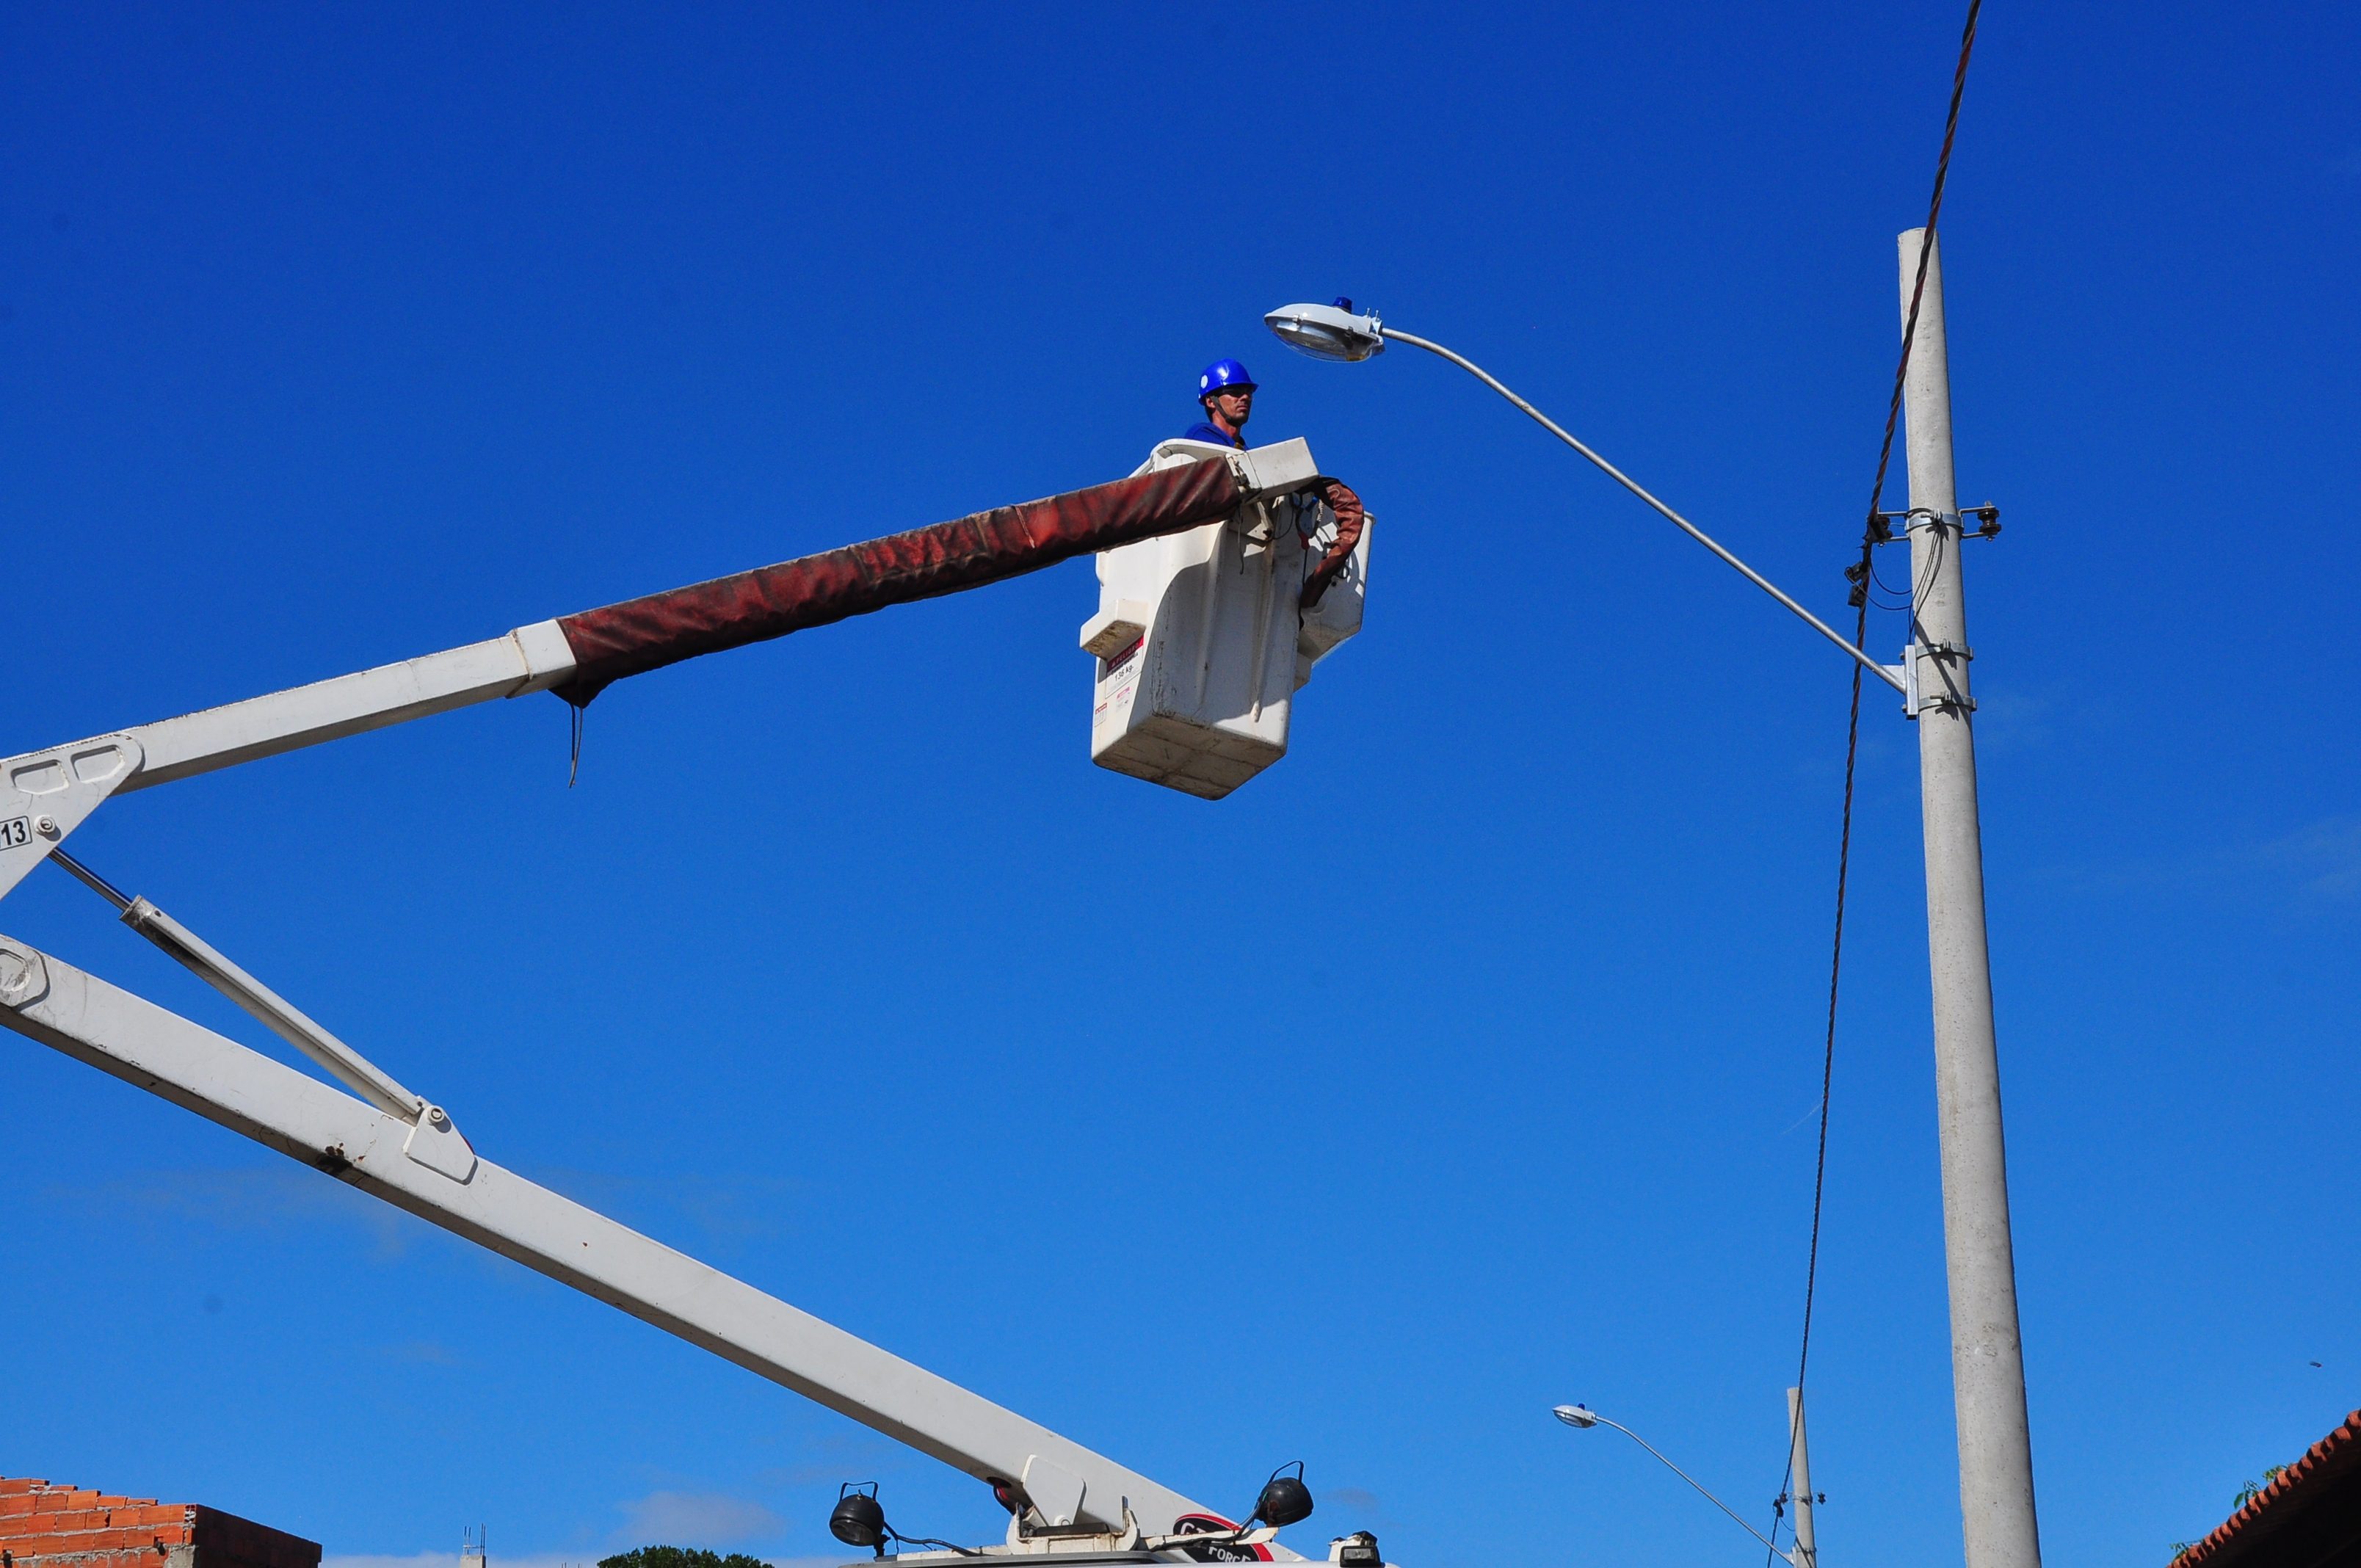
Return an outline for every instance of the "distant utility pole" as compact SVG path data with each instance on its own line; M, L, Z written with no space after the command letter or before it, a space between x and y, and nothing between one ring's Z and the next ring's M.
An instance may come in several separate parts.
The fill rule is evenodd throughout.
M1791 1429L1792 1495L1795 1508L1793 1568L1817 1568L1813 1493L1810 1476L1806 1425L1801 1387L1786 1390Z
M1909 356L1905 394L1913 611L1909 649L1921 747L1923 814L1942 1188L1965 1552L1968 1568L2040 1568L2008 1200L1986 927L1960 554L1964 535L1956 492L1939 246L1928 259ZM1906 321L1927 231L1915 228L1899 236L1901 301Z

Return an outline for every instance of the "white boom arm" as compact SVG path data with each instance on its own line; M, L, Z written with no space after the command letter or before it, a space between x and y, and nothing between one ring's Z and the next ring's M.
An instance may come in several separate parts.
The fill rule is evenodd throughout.
M349 1095L10 938L0 937L0 1025L150 1091L738 1364L985 1481L1009 1484L1032 1508L1019 1519L1038 1529L1172 1535L1184 1516L1209 1516L1202 1506L1038 1424L478 1157L442 1108L412 1092L145 899L126 899L62 853L62 843L110 796L481 702L550 689L575 674L577 661L559 621L548 620L494 639L0 761L0 898L51 854L122 908L126 922L352 1088ZM1301 441L1230 455L1242 495L1301 488L1317 474Z
M415 1125L12 938L0 936L0 1025L134 1084L714 1353L982 1479L1018 1482L1041 1503L1048 1521L1123 1529L1126 1507L1148 1535L1170 1534L1179 1518L1208 1511L1188 1498L939 1376L487 1160L477 1158L460 1180L405 1153Z
M576 661L556 620L521 628L502 637L240 701L6 760L0 770L0 897L109 795L155 785L496 698L542 691L566 679Z
M517 696L563 685L577 670L577 657L558 620L522 627L504 636L0 761L0 898L111 794L137 790L496 698ZM1301 489L1317 476L1308 447L1299 439L1227 455L1244 498Z

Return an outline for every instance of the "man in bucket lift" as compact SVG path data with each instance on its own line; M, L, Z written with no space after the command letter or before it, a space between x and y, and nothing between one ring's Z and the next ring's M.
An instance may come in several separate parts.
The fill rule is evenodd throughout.
M1201 375L1199 400L1206 417L1183 433L1182 439L1239 448L1245 447L1242 431L1250 415L1256 386L1243 363L1226 357L1209 366Z
M1184 432L1181 439L1244 449L1243 428L1250 416L1256 386L1243 363L1225 357L1206 367L1200 378L1200 401L1207 417ZM1329 546L1307 576L1299 602L1306 611L1315 606L1328 586L1346 566L1359 540L1367 518L1358 495L1339 481L1329 480L1323 491L1336 518L1337 531Z

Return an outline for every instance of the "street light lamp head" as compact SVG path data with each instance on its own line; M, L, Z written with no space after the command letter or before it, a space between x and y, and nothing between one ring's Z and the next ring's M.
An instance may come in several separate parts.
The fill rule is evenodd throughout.
M1293 304L1266 314L1266 324L1283 343L1311 356L1331 361L1361 361L1383 352L1385 342L1376 312L1355 313L1351 300L1340 297L1332 305Z
M1598 1424L1599 1417L1581 1404L1555 1406L1553 1412L1558 1420L1571 1426L1583 1429L1592 1428Z

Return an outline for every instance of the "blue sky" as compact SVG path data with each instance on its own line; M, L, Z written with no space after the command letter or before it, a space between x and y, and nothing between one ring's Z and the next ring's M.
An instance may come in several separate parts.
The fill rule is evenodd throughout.
M1263 379L1257 438L1302 434L1378 514L1368 628L1306 688L1284 763L1213 806L1090 767L1085 564L627 682L591 707L578 788L555 698L500 704L121 800L72 841L455 1113L482 1150L1195 1495L1242 1506L1274 1464L1302 1457L1322 1506L1303 1542L1366 1526L1409 1568L1461 1568L1511 1546L1557 1560L1751 1561L1744 1537L1622 1439L1548 1420L1574 1398L1621 1418L1755 1517L1777 1487L1800 1305L1846 688L1841 659L1461 374L1404 350L1356 368L1287 357L1257 323L1274 304L1345 292L1481 360L1825 613L1839 612L1894 352L1894 235L1922 216L1960 9L1907 5L1037 9L13 7L0 21L0 433L10 559L9 752L451 645L647 590L1117 476L1189 420L1198 367L1236 354ZM2002 503L2008 532L1968 555L1997 995L2037 1477L2051 1560L2151 1567L2361 1401L2353 990L2361 890L2355 711L2341 685L2356 557L2356 19L2321 5L1989 7L1944 217L1961 491ZM814 1557L839 1480L876 1478L906 1530L970 1539L999 1528L982 1488L764 1383L33 1045L0 1047L13 1248L0 1472L214 1503L368 1557L449 1552L479 1522L498 1556L579 1562L649 1538ZM1813 1387L1822 1547L1835 1562L1958 1560L1912 731L1882 698L1867 715ZM230 1028L221 1008L53 870L13 895L0 927Z

